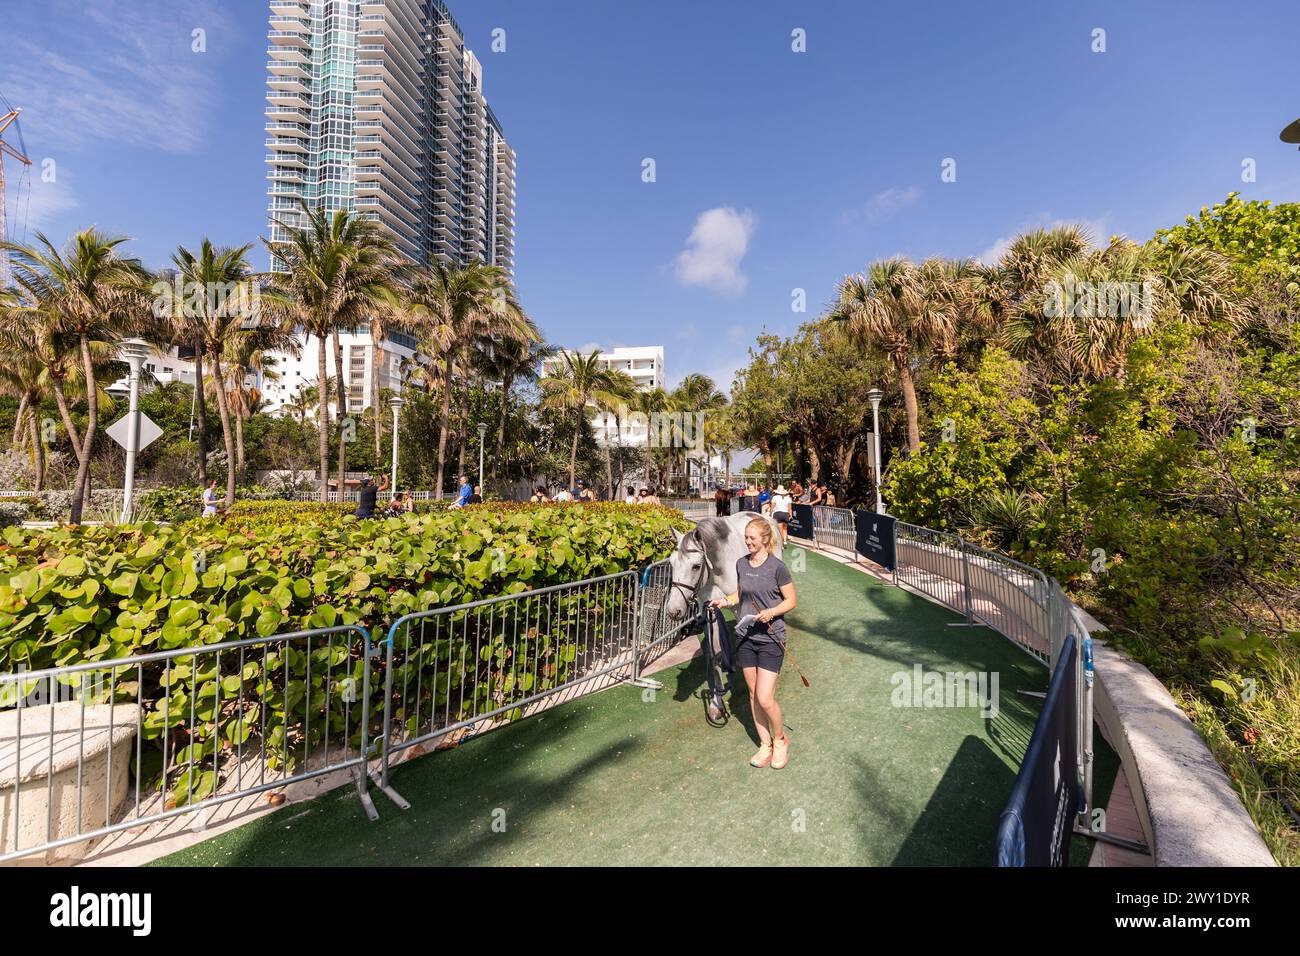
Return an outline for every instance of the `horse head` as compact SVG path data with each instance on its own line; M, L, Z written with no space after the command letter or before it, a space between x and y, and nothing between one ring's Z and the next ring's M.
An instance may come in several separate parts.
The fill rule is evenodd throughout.
M709 578L709 569L705 549L696 529L684 534L674 529L673 534L677 545L669 557L672 582L666 604L667 617L673 621L679 621L687 617L692 611L691 605L701 587Z

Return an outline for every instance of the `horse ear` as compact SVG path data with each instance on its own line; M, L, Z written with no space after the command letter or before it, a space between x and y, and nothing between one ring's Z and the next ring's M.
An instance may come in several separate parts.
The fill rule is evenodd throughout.
M674 539L675 544L679 544L682 539L685 535L681 532L675 528L671 529Z

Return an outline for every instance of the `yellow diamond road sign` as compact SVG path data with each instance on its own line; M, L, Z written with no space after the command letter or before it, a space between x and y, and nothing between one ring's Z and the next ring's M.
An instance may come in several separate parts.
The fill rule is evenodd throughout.
M138 435L138 450L142 450L162 436L163 432L161 428L146 415L141 412L137 412L139 422ZM107 435L128 451L128 427L130 414L129 412L121 418L106 430Z

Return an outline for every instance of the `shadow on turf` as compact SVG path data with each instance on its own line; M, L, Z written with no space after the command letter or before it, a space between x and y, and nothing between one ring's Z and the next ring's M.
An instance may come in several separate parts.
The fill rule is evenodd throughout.
M582 733L593 713L570 705L571 714L556 712L496 730L457 749L428 754L393 771L392 784L413 804L410 810L400 811L374 790L381 819L368 824L352 787L345 787L305 805L292 806L243 828L247 835L223 866L366 866L370 865L455 866L510 864L500 851L528 841L527 819L549 807L572 805L576 784L605 764L624 760L643 744L634 738L606 746L557 778L545 781L529 764L536 762L542 747L562 745L566 737ZM560 865L584 861L580 856L565 861L561 846L547 862ZM505 810L505 832L494 832L492 826L496 810ZM574 811L575 833L587 829L581 806ZM169 861L175 865L186 865L189 851Z
M994 858L994 841L1001 812L1016 775L981 737L967 736L953 756L919 818L909 825L915 814L896 780L887 778L860 757L857 762L865 811L886 828L901 829L908 826L907 835L889 863L895 866L990 866Z

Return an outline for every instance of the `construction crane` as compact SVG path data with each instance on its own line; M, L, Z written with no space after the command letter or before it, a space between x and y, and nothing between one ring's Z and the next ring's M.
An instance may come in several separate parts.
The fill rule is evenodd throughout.
M9 255L3 244L8 241L7 182L5 172L5 164L6 156L11 157L27 167L31 167L31 161L26 154L20 126L17 121L21 110L13 107L0 95L0 108L6 111L0 115L0 289L8 288L9 284ZM18 145L12 144L15 139Z

